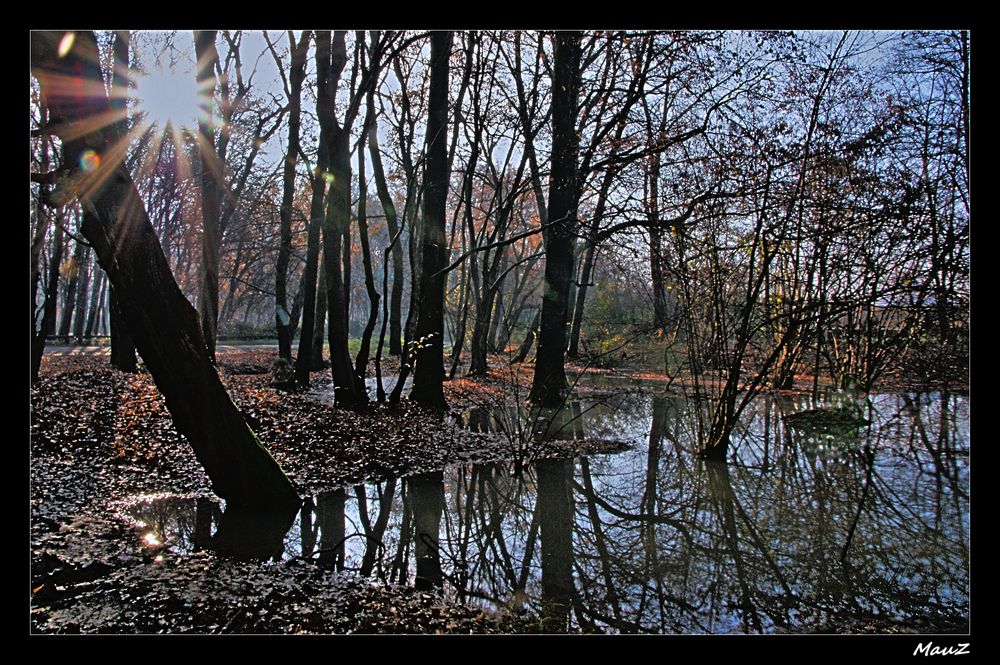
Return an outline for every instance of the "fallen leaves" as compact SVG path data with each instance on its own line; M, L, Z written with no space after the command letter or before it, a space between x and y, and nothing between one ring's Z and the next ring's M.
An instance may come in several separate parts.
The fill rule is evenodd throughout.
M327 569L302 560L280 565L223 560L197 551L179 558L166 548L143 548L133 532L135 525L113 517L115 497L168 493L191 496L211 496L210 484L192 451L174 427L163 400L148 374L122 374L110 368L106 357L45 356L39 380L31 389L31 619L34 632L276 632L523 632L531 626L511 627L512 618L482 619L478 610L442 603L440 597L403 588L372 587L365 581L330 576ZM310 394L278 392L270 384L274 352L251 351L220 354L221 379L265 445L305 495L370 480L437 469L457 461L502 459L511 453L501 437L463 430L456 422L406 402L395 409L382 406L359 412L336 409L321 400L331 381L325 376L314 374L315 390Z

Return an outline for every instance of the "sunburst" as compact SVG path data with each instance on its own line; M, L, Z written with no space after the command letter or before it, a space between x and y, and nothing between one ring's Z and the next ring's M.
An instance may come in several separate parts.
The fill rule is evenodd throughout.
M161 132L172 131L195 131L200 123L211 123L210 104L205 101L211 99L211 90L201 91L194 72L171 68L156 67L147 73L133 76L134 86L133 95L136 102L136 113L150 129L155 128Z

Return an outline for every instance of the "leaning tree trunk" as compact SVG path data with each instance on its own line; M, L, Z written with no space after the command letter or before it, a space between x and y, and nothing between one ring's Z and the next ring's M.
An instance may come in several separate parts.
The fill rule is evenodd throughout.
M437 408L446 408L446 403L443 392L444 368L443 351L444 301L448 248L446 244L446 204L448 189L447 147L445 143L447 126L449 61L453 35L450 31L433 32L431 39L431 66L426 139L426 164L424 176L423 219L421 226L421 257L418 319L415 333L414 380L410 396L416 402Z
M90 213L84 217L81 232L90 242L115 291L123 315L152 378L163 395L178 430L187 438L218 494L234 506L283 509L298 505L299 499L292 484L254 434L224 388L210 358L200 326L199 317L177 285L135 185L123 164L126 135L100 130L102 117L111 117L111 108L103 89L96 38L92 32L75 32L68 52L59 58L57 50L63 32L33 32L31 36L32 68L50 105L50 130L63 139L64 183ZM98 167L86 172L78 167L83 156ZM68 86L64 82L82 80L87 84ZM91 130L81 135L80 126Z
M567 340L567 318L571 280L573 276L578 189L577 176L578 138L576 132L577 101L580 78L580 33L558 33L556 38L552 108L553 132L548 219L551 226L543 233L546 258L543 299L534 378L529 400L542 406L559 406L563 401L568 389L564 365Z

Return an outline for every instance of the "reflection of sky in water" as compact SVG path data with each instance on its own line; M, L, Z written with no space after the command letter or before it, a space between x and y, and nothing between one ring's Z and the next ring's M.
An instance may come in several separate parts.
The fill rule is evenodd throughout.
M781 416L813 407L806 399L761 397L749 406L731 447L733 462L724 467L702 464L691 455L694 421L688 403L672 398L620 394L605 403L582 401L585 437L627 440L633 447L625 452L577 459L565 481L573 497L572 551L559 554L572 560L572 623L587 630L686 632L769 632L845 624L868 614L905 624L923 617L943 617L954 625L968 614L968 561L969 411L965 397L932 395L876 395L862 414L871 424L835 436L785 427ZM522 604L538 612L543 604L541 531L550 507L536 506L537 468L515 473L511 464L453 466L443 473L445 507L439 516L439 560L446 596L500 610ZM413 491L404 499L397 480L389 503L380 499L385 483L363 486L369 526L362 521L356 488L348 488L340 503L324 494L300 514L284 539L284 556L333 557L342 544L342 570L364 571L385 582L414 584ZM178 551L192 548L198 527L193 500L178 500L172 513L157 502L141 504L132 512ZM378 551L364 533L377 528L381 510L390 510ZM205 534L207 503L202 502L201 530ZM840 405L848 398L832 395L827 405ZM211 524L217 529L220 512L216 506Z

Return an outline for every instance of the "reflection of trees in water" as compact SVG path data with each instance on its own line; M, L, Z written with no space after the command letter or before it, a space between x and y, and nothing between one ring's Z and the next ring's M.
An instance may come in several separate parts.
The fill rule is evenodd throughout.
M654 604L633 609L647 615L648 626L668 627L671 619L698 630L683 618L684 607L695 607L699 615L710 619L709 630L721 630L736 616L743 624L727 626L743 631L805 622L814 623L877 612L903 621L931 613L962 615L968 570L961 503L952 500L949 514L937 508L951 495L941 483L943 475L921 477L917 461L892 454L893 428L871 426L858 437L863 447L838 447L844 442L832 441L823 447L782 427L773 402L760 400L743 437L751 440L739 453L740 462L725 469L710 467L693 476L685 474L675 458L651 451L646 460L661 460L656 493L649 492L649 473L642 488L608 475L595 492L605 501L603 533L617 547L619 567L631 569L621 580L635 583L629 592L618 589L617 597L643 599L665 586L684 599L659 605L670 613L666 620ZM896 423L902 431L919 430L922 420L892 411L897 404L879 403L878 423ZM651 568L650 540L658 542L658 558L670 564ZM918 515L927 508L936 511L937 521L931 522ZM647 544L643 556L629 556L641 541ZM849 534L854 533L847 557L840 563ZM594 580L606 577L597 565L592 572ZM667 500L652 507L651 494ZM628 513L641 511L641 520Z
M637 412L569 407L552 429L568 437L634 436L637 424L649 427L632 452L570 461L542 460L523 468L511 463L467 464L438 472L326 494L306 503L285 545L288 552L329 559L335 568L374 576L384 581L442 588L447 596L497 609L527 607L538 612L547 630L558 631L572 624L587 630L682 632L764 632L849 625L875 619L912 623L930 615L959 630L968 603L968 436L966 403L955 396L875 396L864 406L869 425L838 437L785 427L783 415L814 406L806 400L766 397L753 402L731 444L734 462L724 466L695 460L690 448L695 432L689 402L668 398L618 403L640 407ZM186 538L200 545L223 518L216 503L202 501L193 515L178 517L162 506L146 505L140 517L169 543Z

